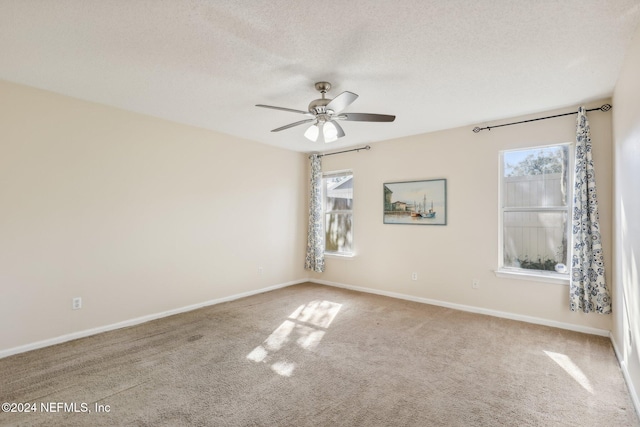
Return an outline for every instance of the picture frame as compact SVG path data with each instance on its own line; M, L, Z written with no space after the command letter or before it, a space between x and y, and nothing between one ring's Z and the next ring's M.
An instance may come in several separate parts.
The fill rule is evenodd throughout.
M447 187L445 178L422 180L383 183L383 224L436 225L447 225Z

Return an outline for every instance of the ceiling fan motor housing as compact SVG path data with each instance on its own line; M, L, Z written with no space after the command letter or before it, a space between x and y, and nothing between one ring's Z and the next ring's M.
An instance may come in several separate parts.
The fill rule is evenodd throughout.
M314 86L316 90L320 91L322 95L322 98L313 100L308 107L309 112L315 115L327 115L328 113L326 106L333 100L325 98L325 94L331 89L331 84L328 82L317 82ZM321 121L326 121L330 119L329 117L317 117Z
M309 112L315 115L324 115L329 113L326 107L331 101L331 99L324 98L320 98L312 101L307 108Z

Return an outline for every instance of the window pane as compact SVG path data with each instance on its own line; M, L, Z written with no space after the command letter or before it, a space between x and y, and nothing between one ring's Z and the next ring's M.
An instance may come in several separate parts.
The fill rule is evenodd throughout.
M567 243L566 236L567 212L505 212L503 218L503 239L504 267L511 267L535 270L543 270L556 271L556 263L567 265Z
M325 211L328 212L336 210L352 210L353 206L353 175L342 176L325 178L325 198L326 200Z
M331 213L325 215L325 252L352 252L352 213Z
M567 186L569 147L565 145L527 150L520 150L505 152L503 158L503 207L550 207L567 206Z

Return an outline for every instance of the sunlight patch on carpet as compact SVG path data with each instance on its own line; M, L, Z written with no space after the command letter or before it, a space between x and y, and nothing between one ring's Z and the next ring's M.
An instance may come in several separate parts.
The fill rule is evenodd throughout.
M293 363L285 361L278 361L271 365L272 370L280 375L288 377L291 376L295 368L295 363Z
M546 351L543 352L548 356L562 368L577 382L586 390L592 394L594 393L593 388L589 380L581 369L571 360L569 356L563 354Z
M333 302L316 300L300 306L260 345L253 349L246 357L250 361L258 363L265 363L270 365L272 370L280 375L290 377L293 373L297 364L287 359L287 348L297 347L310 351L315 350L343 305Z
M257 346L252 352L247 355L247 359L248 359L255 362L262 362L268 355L268 353L264 347L260 346Z
M308 323L321 328L328 328L341 308L341 304L325 301L313 301L308 304L302 305L289 316L290 319L294 319L298 321Z
M269 351L274 352L279 350L289 341L289 337L295 328L296 324L293 322L287 320L280 325L267 339L264 343L265 348Z

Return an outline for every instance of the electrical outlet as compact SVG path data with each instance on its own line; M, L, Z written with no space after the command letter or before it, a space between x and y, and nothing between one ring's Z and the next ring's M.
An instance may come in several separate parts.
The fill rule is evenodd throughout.
M74 310L81 309L82 307L82 298L80 297L76 297L72 299L72 309Z
M478 279L473 279L472 284L472 288L475 289L479 289L480 285L480 283Z
M264 271L263 267L261 265L259 268L258 266L258 271L259 275L262 275Z
M413 272L411 275L411 279L414 281L417 281L418 280L418 276L417 272Z

